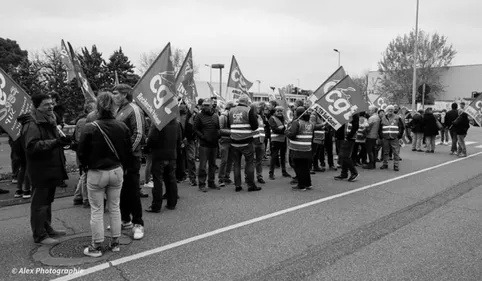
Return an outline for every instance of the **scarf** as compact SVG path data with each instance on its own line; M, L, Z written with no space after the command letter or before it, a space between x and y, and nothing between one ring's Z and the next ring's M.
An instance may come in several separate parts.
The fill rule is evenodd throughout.
M50 124L54 126L56 126L56 118L55 113L46 113L33 109L32 111L32 115L37 122L45 122Z

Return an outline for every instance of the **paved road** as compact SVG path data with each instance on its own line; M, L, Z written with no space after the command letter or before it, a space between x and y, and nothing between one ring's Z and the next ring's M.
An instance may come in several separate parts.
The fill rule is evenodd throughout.
M122 248L120 253L110 256L109 262L90 260L79 267L93 273L80 276L78 280L479 280L482 272L480 242L480 216L482 193L481 149L482 131L472 130L468 140L474 142L467 149L471 157L459 159L448 154L449 147L438 146L435 154L415 153L403 147L401 171L362 171L359 180L354 183L333 181L334 172L320 173L314 176L314 190L305 192L291 192L287 180L281 178L268 182L259 193L235 193L233 185L218 191L202 193L187 185L180 185L180 201L175 211L164 210L159 214L144 213L147 237ZM0 234L3 238L0 244L2 251L9 254L0 256L1 263L0 280L49 280L56 275L11 275L12 268L49 268L31 258L38 247L32 244L29 226L28 205L0 208ZM89 210L72 206L70 198L61 198L54 203L54 226L68 229L69 234L89 233ZM149 204L149 199L143 199L144 208ZM55 268L80 268L73 266Z

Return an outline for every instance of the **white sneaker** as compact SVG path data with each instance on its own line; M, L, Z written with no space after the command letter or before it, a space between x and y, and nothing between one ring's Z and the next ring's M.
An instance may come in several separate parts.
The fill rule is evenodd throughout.
M144 187L147 188L153 188L154 186L152 181L149 182L144 184Z
M142 225L136 224L133 228L133 239L138 240L142 239L144 236L144 227Z

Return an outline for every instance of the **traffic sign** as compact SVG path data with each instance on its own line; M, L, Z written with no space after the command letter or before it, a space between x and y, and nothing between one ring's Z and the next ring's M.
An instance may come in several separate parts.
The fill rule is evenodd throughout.
M418 87L418 93L423 94L421 95L425 95L429 94L431 89L429 85L425 83L424 83Z

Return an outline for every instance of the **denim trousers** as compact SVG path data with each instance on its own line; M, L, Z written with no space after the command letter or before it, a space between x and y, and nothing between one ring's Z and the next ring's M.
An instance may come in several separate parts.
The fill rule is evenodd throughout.
M280 142L274 141L272 142L271 143L271 153L270 168L269 173L270 175L274 174L274 170L276 165L276 161L280 158L280 165L283 173L284 172L286 171L286 154L287 146L286 142Z
M185 147L186 155L186 167L189 179L192 181L196 181L196 167L195 163L196 153L196 142L193 140L188 140L188 141Z
M199 187L206 185L206 178L207 176L208 185L215 183L215 169L217 153L217 147L207 147L199 146L199 160L198 177L198 181ZM206 164L208 164L208 172L206 172Z
M422 147L423 133L413 133L412 149L419 150L421 150Z
M383 164L384 166L388 165L389 152L392 151L393 155L394 167L398 167L399 165L399 158L400 146L399 139L397 138L395 139L383 139Z
M80 177L77 184L76 189L74 193L74 200L81 200L85 202L88 201L87 181L87 174L85 171Z
M435 142L436 136L426 136L427 150L430 151L434 151L435 149Z
M255 141L254 145L255 157L255 161L254 159L255 164L255 168L256 174L257 179L262 179L263 177L262 173L263 169L262 167L262 163L265 153L265 148L264 143L258 142Z
M31 186L30 179L26 170L26 166L24 165L20 165L17 176L17 190L20 191L26 192L31 191Z
M241 184L241 159L243 155L245 159L245 176L248 187L255 187L254 178L254 147L253 142L251 142L243 146L233 146L234 175L235 186L240 188Z
M465 143L465 139L466 135L457 135L458 151L456 152L460 153L467 154L467 152Z
M344 176L348 176L348 170L353 175L358 173L356 168L355 167L353 162L352 155L355 143L353 140L344 140L340 142L340 146L339 148L340 152L339 157L341 164L342 168L341 175Z
M89 202L91 207L91 217L90 222L93 242L100 243L104 241L104 223L103 219L104 213L104 195L106 195L106 201L109 212L112 237L115 238L120 237L121 233L120 197L124 176L121 166L110 170L89 170L87 176L87 185Z
M53 232L51 225L52 216L51 205L54 200L54 197L56 189L56 183L42 185L40 186L34 183L33 184L33 193L31 199L31 217L30 221L33 234L34 242L38 243L39 242L49 237L49 233Z
M459 151L457 146L458 142L458 138L457 134L454 130L450 130L450 134L452 142L451 148L451 152L455 152L454 153Z
M219 172L218 177L219 181L225 181L229 179L230 178L230 174L232 170L233 164L233 150L230 142L224 142L220 143L219 147L221 156L221 162L219 168Z
M177 203L178 190L176 178L176 160L159 160L154 158L152 165L152 171L154 186L152 190L152 195L153 197L151 206L153 210L160 210L162 206L163 183L165 184L166 188L167 206L171 207L175 207Z
M141 161L139 156L134 156L132 168L126 170L124 174L124 180L122 184L120 199L120 203L121 217L122 221L127 222L131 222L131 220L133 224L139 224L143 226L144 224L142 217L142 208L140 196L140 171Z

